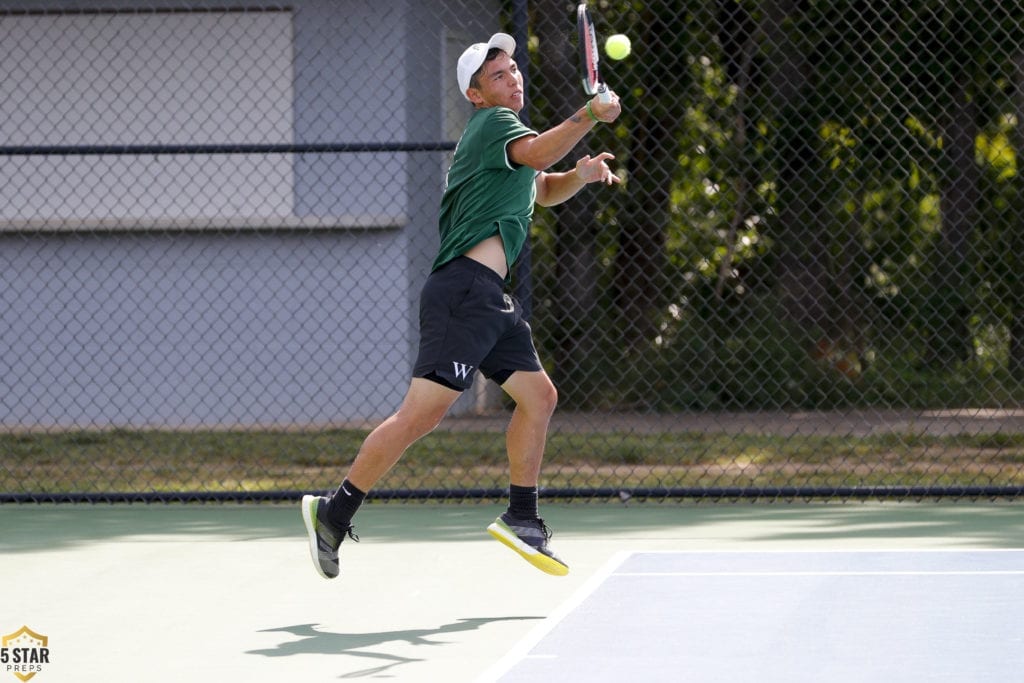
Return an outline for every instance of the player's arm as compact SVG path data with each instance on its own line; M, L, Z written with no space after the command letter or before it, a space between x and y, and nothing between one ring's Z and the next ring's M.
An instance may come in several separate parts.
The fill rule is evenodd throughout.
M598 121L611 122L617 118L621 111L618 97L612 94L612 102L602 103L595 97L589 104L593 117L588 112L587 107L582 107L569 118L560 124L536 136L525 136L510 142L507 148L509 159L516 164L533 168L538 171L543 171L564 158L589 131L591 131Z
M580 159L572 171L560 173L548 173L542 172L537 175L536 182L537 191L536 203L542 206L554 206L567 200L577 193L587 184L597 182L602 182L609 185L622 182L620 178L615 175L607 165L607 160L615 158L612 154L606 152L592 158L588 155Z

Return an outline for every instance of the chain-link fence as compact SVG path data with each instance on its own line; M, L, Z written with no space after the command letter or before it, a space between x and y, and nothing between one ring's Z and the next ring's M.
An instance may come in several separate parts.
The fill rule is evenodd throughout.
M589 188L562 206L539 210L513 287L529 309L541 356L561 392L542 477L546 495L577 498L1016 497L1024 488L1024 281L1024 186L1016 164L1024 149L1024 10L1018 2L604 1L591 3L599 34L626 33L634 46L628 59L601 62L605 78L623 99L623 116L586 139L561 165L588 153L612 151L621 186ZM572 2L297 0L287 5L69 1L0 3L0 500L279 498L335 487L368 428L395 410L406 388L417 341L416 302L437 247L437 210L448 160L470 111L456 84L455 61L464 47L502 29L516 36L529 92L522 118L539 131L558 124L582 106ZM375 493L382 498L494 498L507 487L503 441L508 408L497 389L477 383L438 430L415 445Z

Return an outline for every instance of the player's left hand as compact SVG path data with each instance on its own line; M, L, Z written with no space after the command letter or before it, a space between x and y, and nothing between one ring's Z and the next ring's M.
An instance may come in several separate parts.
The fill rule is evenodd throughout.
M608 185L615 183L621 183L621 179L613 173L607 164L607 161L615 158L613 154L604 152L594 157L587 155L581 158L577 161L575 169L578 177L586 183L602 182Z

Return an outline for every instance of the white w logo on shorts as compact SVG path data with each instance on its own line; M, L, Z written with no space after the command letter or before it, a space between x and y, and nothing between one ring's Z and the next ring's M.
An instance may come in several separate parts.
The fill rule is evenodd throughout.
M453 362L455 376L459 379L466 380L473 369L473 367L462 363Z

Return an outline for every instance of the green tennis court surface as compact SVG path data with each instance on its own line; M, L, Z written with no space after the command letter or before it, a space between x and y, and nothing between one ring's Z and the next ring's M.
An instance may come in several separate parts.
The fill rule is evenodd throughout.
M1021 613L1021 553L1006 551L1024 546L1024 507L1008 504L741 504L731 505L543 505L544 515L555 532L553 546L573 567L569 577L551 577L537 571L487 535L484 528L501 510L491 505L369 505L356 520L362 543L342 546L343 579L323 581L311 567L298 506L0 506L0 634L45 636L48 656L31 683L115 681L435 681L522 680L520 667L555 666L561 681L609 681L580 663L589 647L608 642L610 625L621 625L620 644L635 636L643 646L619 647L619 663L637 671L656 671L666 652L683 657L685 644L700 638L702 660L691 677L673 674L668 680L765 680L772 669L793 674L786 680L925 680L918 672L953 671L955 680L1010 680L1022 669L1020 629L1007 615ZM813 658L806 651L819 635L828 649ZM0 663L0 683L20 680ZM659 680L632 674L631 680Z

